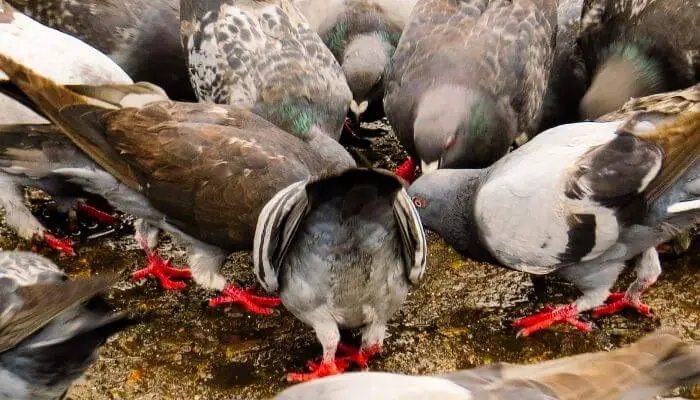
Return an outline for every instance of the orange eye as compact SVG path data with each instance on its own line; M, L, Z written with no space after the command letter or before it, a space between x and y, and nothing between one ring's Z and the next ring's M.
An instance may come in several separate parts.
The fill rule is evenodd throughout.
M421 197L414 196L412 199L414 205L418 208L425 208L426 206L426 202L425 200L420 198Z

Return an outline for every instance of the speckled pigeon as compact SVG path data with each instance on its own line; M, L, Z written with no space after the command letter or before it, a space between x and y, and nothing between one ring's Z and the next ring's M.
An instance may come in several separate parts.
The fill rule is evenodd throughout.
M579 40L590 79L590 86L580 104L580 113L583 118L594 119L619 108L632 97L639 97L688 87L700 81L700 4L694 0L585 0L581 20L581 29Z
M589 400L650 399L666 390L682 385L700 381L700 346L684 344L673 334L662 331L650 335L627 347L609 352L590 353L529 365L515 365L502 363L435 376L412 376L389 373L369 372L353 373L301 384L285 390L276 396L274 400L354 400L358 399L377 400L421 400L425 399L458 400L496 399L507 400Z
M289 134L252 113L233 106L174 102L168 99L161 89L151 84L88 86L60 86L0 54L0 67L23 92L82 150L103 169L87 168L64 168L54 171L85 190L102 196L116 208L140 218L144 223L137 225L137 239L149 256L149 267L136 275L153 274L173 288L181 288L168 280L168 275L182 276L185 272L170 267L169 262L162 260L154 249L159 228L172 234L188 249L188 261L195 281L204 287L224 291L224 298L215 299L214 305L226 300L240 302L250 311L268 314L272 311L267 306L278 303L277 299L261 298L232 285L228 285L218 269L229 252L251 248L257 216L264 205L279 190L296 181L339 172L355 165L353 159L338 143L314 127L305 135Z
M307 134L312 127L320 130L335 140L339 139L352 96L340 66L302 14L289 0L232 0L222 1L200 0L181 0L181 35L186 51L192 84L198 98L202 101L233 105L250 110L286 131L299 135Z
M557 22L557 0L418 0L387 72L384 105L387 117L412 158L396 172L409 181L413 179L414 159L418 159L425 174L439 168L478 168L488 166L506 154L516 138L535 134L540 118L540 112L552 62Z
M324 350L321 364L311 363L311 373L288 375L290 381L303 381L342 372L351 361L365 367L368 359L381 351L388 320L401 306L407 295L410 284L415 284L421 278L426 264L427 250L424 232L417 212L399 180L388 171L365 169L351 169L338 175L319 180L297 182L280 191L264 207L259 217L256 229L253 258L258 279L265 289L272 292L279 291L284 306L306 324L312 326ZM339 327L350 328L362 327L362 344L359 350L340 344ZM346 353L344 357L336 358L336 349Z
M62 399L72 382L81 376L96 359L98 349L109 337L135 322L122 314L115 313L100 294L106 290L113 279L93 278L72 281L51 261L35 253L15 251L1 251L0 256L0 399L15 400L55 400Z
M568 322L581 330L590 330L591 326L576 319L579 313L593 309L594 317L615 312L630 306L649 316L651 310L640 301L641 294L654 283L662 270L655 247L700 221L700 164L697 160L700 150L700 113L691 111L675 116L652 113L638 114L628 120L603 123L589 122L565 125L550 129L487 169L477 170L444 170L419 178L409 190L427 228L436 231L456 249L475 258L487 259L512 269L539 275L553 273L575 284L584 294L571 304L554 308L550 306L540 314L516 321L514 325L525 328L520 333L527 335L556 323ZM628 260L635 260L636 279L624 294L609 292Z

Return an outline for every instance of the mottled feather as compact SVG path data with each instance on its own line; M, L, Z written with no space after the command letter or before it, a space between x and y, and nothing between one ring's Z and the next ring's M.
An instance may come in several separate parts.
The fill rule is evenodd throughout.
M266 1L241 0L220 2L182 0L181 5L181 36L187 52L191 81L200 100L222 104L229 104L248 109L278 125L284 130L303 137L315 125L332 138L338 139L351 98L351 94L339 65L301 13L288 0Z

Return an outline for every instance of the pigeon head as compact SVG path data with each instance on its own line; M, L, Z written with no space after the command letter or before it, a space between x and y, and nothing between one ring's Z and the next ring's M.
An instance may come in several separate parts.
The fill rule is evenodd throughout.
M632 44L617 44L608 49L603 56L603 61L594 74L590 87L581 101L579 108L580 114L584 119L594 120L603 115L618 109L632 97L641 97L656 93L664 90L663 74L661 65L646 52L644 46Z
M476 227L473 218L473 201L480 181L479 179L483 170L451 169L441 169L429 174L423 175L414 182L407 190L409 195L421 218L423 225L428 229L437 233L459 252L469 253L471 231L476 232ZM478 243L476 236L472 242Z
M369 103L382 96L382 80L385 68L389 62L395 48L390 42L387 35L376 33L356 35L348 44L343 55L342 67L349 86L353 95L353 99L350 105L350 109L357 121L361 121L361 116L367 110Z
M510 146L514 124L505 108L496 103L493 99L483 93L464 89L463 87L450 85L437 88L425 94L419 103L413 128L415 148L420 159L423 173L429 173L439 168L479 168L488 166L504 155Z

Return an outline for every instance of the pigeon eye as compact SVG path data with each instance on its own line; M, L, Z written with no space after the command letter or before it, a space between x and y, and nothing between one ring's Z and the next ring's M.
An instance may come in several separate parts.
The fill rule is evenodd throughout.
M418 208L425 208L426 206L427 205L425 200L419 197L415 196L412 199L414 205Z

